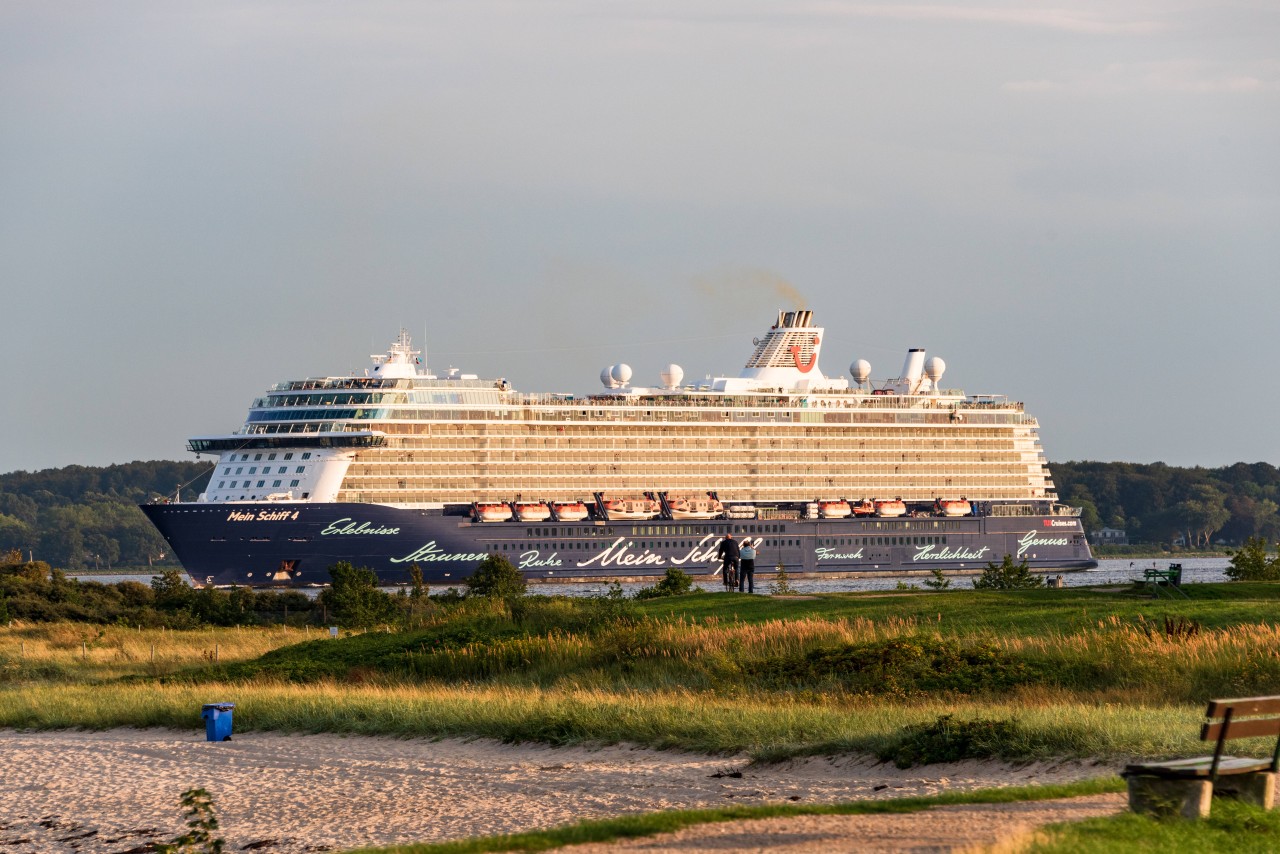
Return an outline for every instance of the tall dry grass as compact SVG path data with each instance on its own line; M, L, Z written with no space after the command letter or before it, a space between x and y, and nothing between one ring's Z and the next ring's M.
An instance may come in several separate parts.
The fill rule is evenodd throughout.
M283 627L217 628L194 630L137 629L125 627L67 623L0 626L0 682L33 677L47 679L100 681L128 676L167 675L201 664L250 660L276 648L321 636L318 630Z
M31 688L0 687L0 727L37 728L156 726L195 730L201 728L200 708L206 702L235 702L234 731L338 732L401 737L482 737L511 742L633 744L706 753L745 754L764 759L844 752L875 752L890 742L903 726L930 721L943 714L1018 720L1035 743L1022 752L1027 758L1065 756L1171 755L1196 749L1196 708L1101 705L1066 701L1025 703L1021 701L952 703L930 701L910 703L865 701L821 704L750 698L728 699L706 693L444 687L250 684L147 684L91 686L47 685Z

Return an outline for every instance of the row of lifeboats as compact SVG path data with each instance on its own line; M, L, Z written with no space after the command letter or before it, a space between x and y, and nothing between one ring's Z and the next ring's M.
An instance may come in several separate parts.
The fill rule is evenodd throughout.
M510 502L484 502L475 504L475 515L482 522L501 522L516 520L523 522L542 522L553 518L567 522L584 520L589 516L588 506L580 501L514 501ZM605 498L600 505L611 520L645 520L654 518L663 513L659 500L646 496ZM724 505L717 499L709 495L700 497L674 496L667 498L667 505L671 518L677 520L705 520L720 517L724 512Z
M475 516L482 522L502 522L514 520L525 522L541 522L553 519L567 522L580 521L589 517L588 505L580 501L517 501L510 502L484 502L475 504ZM852 502L842 499L817 500L817 515L830 519L875 516L887 518L905 516L909 510L901 498L864 500ZM600 505L610 520L630 521L652 519L663 513L662 502L648 496L603 498ZM705 520L721 517L725 512L724 505L715 497L708 495L699 497L677 496L665 498L671 519L680 520ZM936 499L934 511L940 515L955 517L970 515L973 507L967 499Z
M899 517L907 514L908 509L902 498L875 499L852 502L842 499L818 500L817 505L818 515L824 518L839 518L872 516L887 517ZM964 516L972 513L972 505L967 499L936 499L935 504L935 511L944 516Z
M476 515L481 522L494 522L516 520L524 522L542 522L551 519L553 514L560 521L578 521L588 518L588 510L585 504L579 501L555 501L551 502L529 501L516 501L512 502L482 502L475 505Z

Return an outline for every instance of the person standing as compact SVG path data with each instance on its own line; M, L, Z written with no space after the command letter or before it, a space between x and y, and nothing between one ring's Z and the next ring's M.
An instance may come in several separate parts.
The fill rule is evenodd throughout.
M740 555L739 547L733 536L732 532L727 532L717 548L717 555L722 561L722 580L726 591L732 591L735 584Z
M739 550L738 591L743 592L745 583L748 593L754 593L754 570L756 555L756 551L749 538L744 540Z

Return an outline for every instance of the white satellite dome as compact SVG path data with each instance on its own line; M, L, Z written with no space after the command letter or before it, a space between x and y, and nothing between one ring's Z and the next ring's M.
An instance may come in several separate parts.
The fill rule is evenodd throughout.
M865 384L870 376L871 370L871 366L869 362L863 359L858 359L850 365L850 372L854 381L860 385Z
M934 356L927 360L924 367L926 376L936 385L942 376L946 369L946 363L942 358Z
M625 386L630 380L632 376L632 370L630 366L624 363L620 363L611 367L610 375L617 387Z
M678 388L683 379L684 371L678 364L669 364L661 372L660 377L664 388L671 389Z
M614 383L611 374L612 368L607 366L608 367L603 368L600 374L600 380L606 388L614 388Z

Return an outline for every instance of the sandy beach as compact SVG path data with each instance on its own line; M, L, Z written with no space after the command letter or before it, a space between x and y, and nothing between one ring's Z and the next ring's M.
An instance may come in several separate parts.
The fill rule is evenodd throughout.
M206 742L202 732L120 729L102 732L0 732L4 771L0 784L0 851L15 854L47 852L140 852L150 843L170 840L184 829L178 798L185 789L204 786L213 796L227 848L288 854L420 841L437 841L549 827L588 818L602 818L665 809L768 802L821 803L1072 780L1101 776L1115 770L1095 763L1071 762L1017 766L986 762L901 770L860 757L815 758L753 768L743 757L711 757L617 746L594 749L501 744L497 742L245 733L224 744ZM905 846L902 827L894 825L884 836L886 847L877 847L867 835L858 850L952 850L921 838L922 847ZM804 838L851 833L850 816L843 827L813 818ZM752 850L750 835L737 839L706 840L712 850ZM1121 808L1122 796L1103 796L1094 809L1103 813ZM651 841L649 851L674 843L681 851L699 850L693 842ZM946 808L968 812L974 828L992 825L971 808ZM1029 826L1047 823L1036 817L1016 819ZM740 833L719 825L703 833ZM827 851L843 850L829 841L818 846Z

